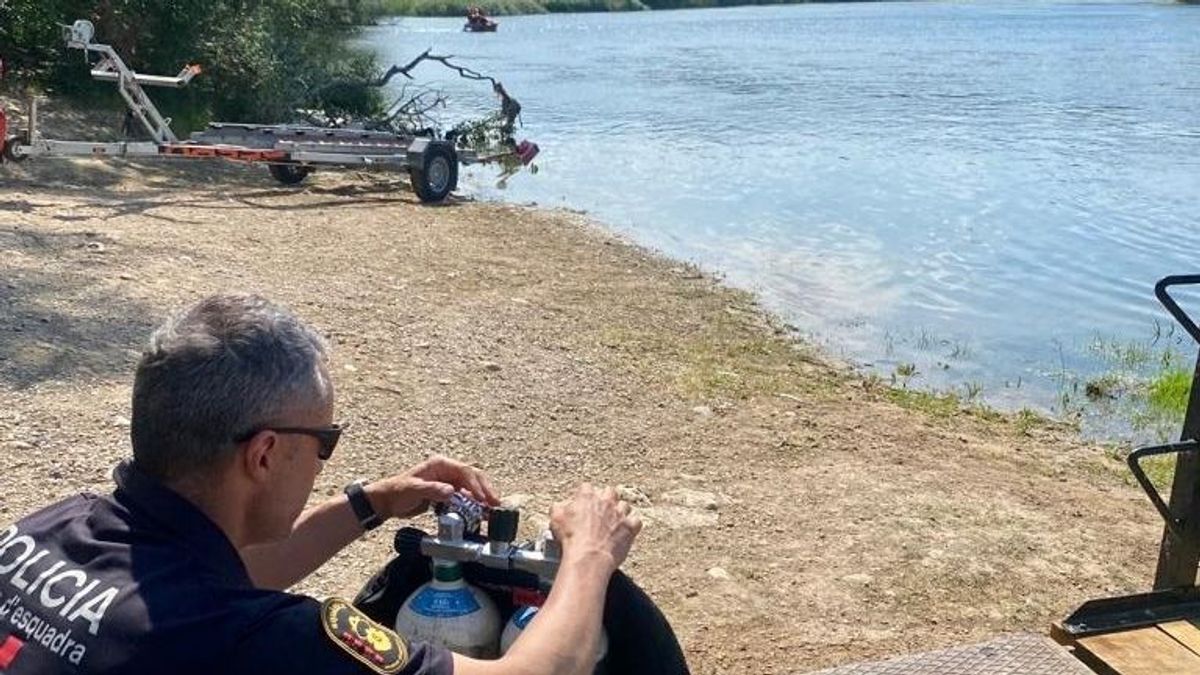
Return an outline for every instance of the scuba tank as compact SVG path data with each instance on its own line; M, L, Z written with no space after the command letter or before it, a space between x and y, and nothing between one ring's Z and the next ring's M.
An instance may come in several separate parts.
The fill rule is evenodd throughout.
M505 626L500 639L500 655L505 654L536 616L539 607L528 605L522 605L516 609ZM602 628L598 648L595 660L597 664L601 663L607 654L608 650L608 639L607 632ZM595 673L601 673L599 666Z
M394 621L401 632L407 632L408 616L397 615L430 578L430 560L460 561L465 578L491 592L498 606L508 608L513 601L519 606L537 603L523 594L544 594L558 567L561 552L549 540L514 543L519 516L516 509L490 509L487 514L488 532L487 542L478 535L483 508L455 495L447 507L439 507L437 537L415 528L404 528L396 533L393 544L397 555L371 578L355 598L354 605L378 623L388 624ZM608 642L607 653L598 664L594 673L616 675L688 675L690 670L670 624L650 597L618 569L609 581L602 615Z
M457 562L433 559L433 580L424 584L409 596L397 615L395 625L396 631L412 640L423 641L441 645L456 653L475 658L496 658L497 644L501 626L500 614L493 600L484 591L464 581L461 567Z
M537 613L537 607L528 605L517 607L510 619L506 624L501 636L499 649L501 655L506 654L512 645L521 634Z

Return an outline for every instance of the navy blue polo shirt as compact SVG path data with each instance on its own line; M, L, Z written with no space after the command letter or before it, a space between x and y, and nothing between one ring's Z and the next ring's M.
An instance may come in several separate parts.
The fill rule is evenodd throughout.
M126 463L115 470L116 490L106 497L86 494L64 500L27 517L0 532L0 675L49 674L53 673L154 675L158 673L354 675L373 672L361 659L333 641L322 622L322 605L310 597L256 588L236 550L221 530L191 503ZM408 664L395 671L404 675L451 675L453 666L448 650L415 643L408 646Z

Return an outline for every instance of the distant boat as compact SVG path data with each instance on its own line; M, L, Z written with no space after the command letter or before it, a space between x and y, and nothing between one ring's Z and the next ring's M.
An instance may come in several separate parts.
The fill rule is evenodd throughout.
M467 32L496 32L499 23L488 18L481 8L477 7L469 7L467 13L467 20L462 29Z
M495 32L498 27L498 23L485 17L478 17L473 19L469 19L464 25L463 30L469 32Z

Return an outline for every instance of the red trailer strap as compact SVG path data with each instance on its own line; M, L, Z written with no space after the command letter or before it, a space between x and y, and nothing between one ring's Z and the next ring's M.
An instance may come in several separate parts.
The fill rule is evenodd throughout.
M250 148L239 146L167 144L160 146L160 154L171 156L195 158L211 158L218 157L236 161L257 162L276 162L287 161L289 157L288 153L282 150Z

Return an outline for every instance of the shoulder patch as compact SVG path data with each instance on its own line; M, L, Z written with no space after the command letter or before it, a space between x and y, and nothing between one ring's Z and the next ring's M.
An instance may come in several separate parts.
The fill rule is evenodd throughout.
M322 603L321 621L324 631L331 641L375 672L387 675L399 672L409 661L410 656L408 643L393 631L379 625L347 601L340 598L329 598Z

